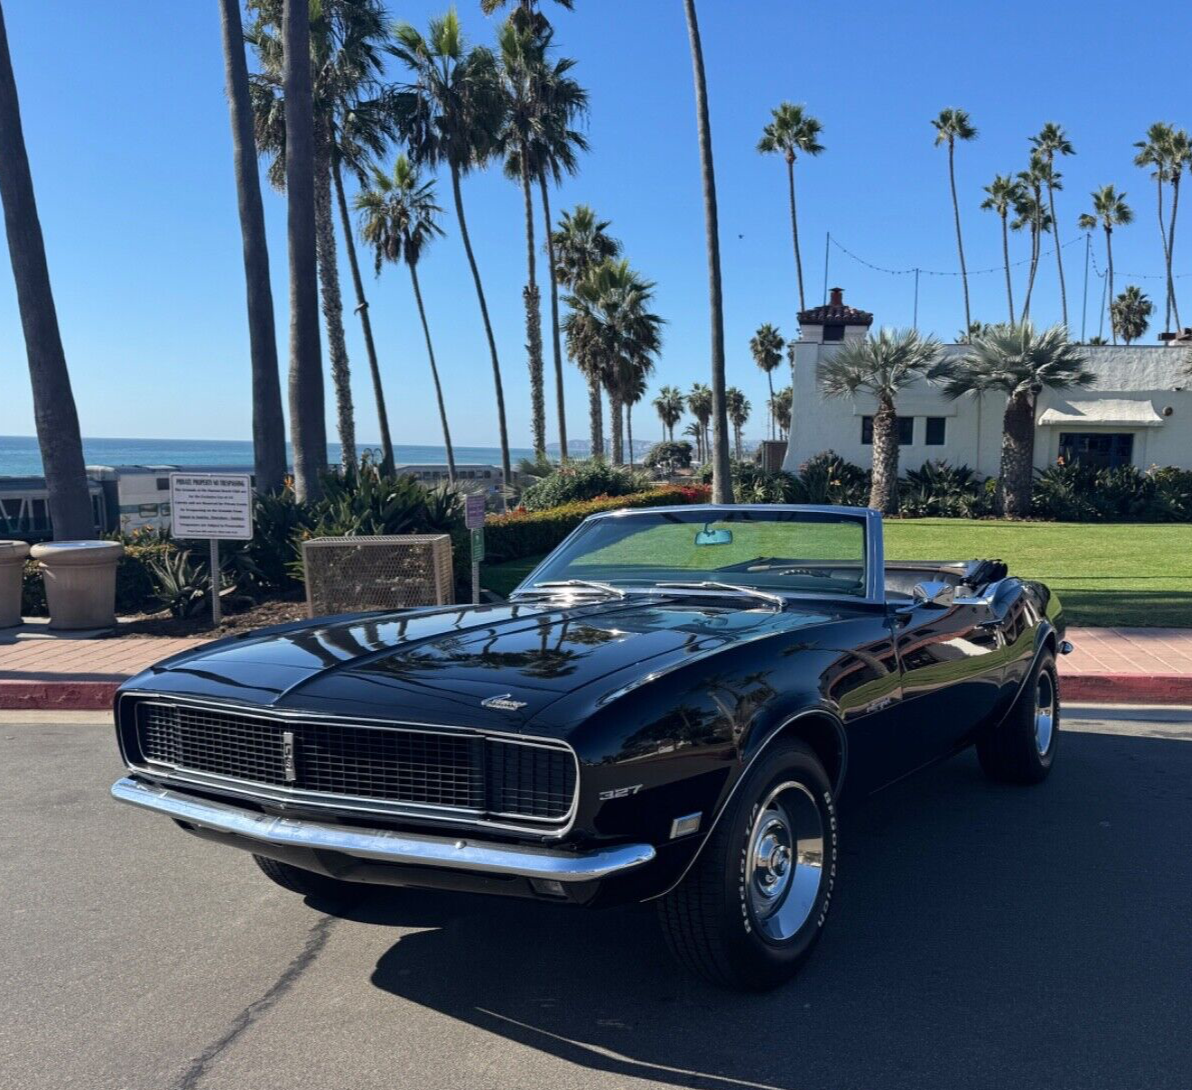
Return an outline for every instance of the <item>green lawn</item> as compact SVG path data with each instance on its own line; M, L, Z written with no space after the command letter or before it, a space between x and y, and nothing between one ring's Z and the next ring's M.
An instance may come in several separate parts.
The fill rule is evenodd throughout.
M938 519L888 520L885 535L887 557L893 560L966 560L976 557L999 558L1008 562L1012 573L1046 582L1062 597L1070 623L1101 626L1163 626L1192 627L1192 525L1128 524L1019 523ZM535 557L503 564L482 566L483 587L505 596L542 560Z

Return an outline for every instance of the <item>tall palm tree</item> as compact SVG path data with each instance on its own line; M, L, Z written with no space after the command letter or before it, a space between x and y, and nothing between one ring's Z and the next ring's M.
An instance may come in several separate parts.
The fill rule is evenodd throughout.
M315 219L315 137L311 61L309 4L304 0L284 0L282 26L284 114L286 140L285 173L291 316L289 397L291 437L294 461L295 494L300 501L315 501L321 496L321 475L326 469L327 455L319 325L318 273Z
M632 362L626 374L621 387L621 396L625 406L626 435L629 466L634 468L634 444L632 428L632 407L644 399L647 389L648 379L654 368L652 359L645 357Z
M556 229L549 233L555 282L571 290L595 267L621 254L621 242L607 232L611 221L600 220L589 206L580 204L571 212L564 212ZM589 382L590 453L594 458L603 455L603 430L602 385L598 367L594 370L587 365L585 356L575 354L569 345L569 354ZM583 337L579 336L574 346L582 351Z
M662 424L664 440L674 441L674 427L682 418L685 406L685 399L679 388L672 385L663 385L652 403Z
M702 455L704 433L698 421L691 421L681 434L692 437L695 441L696 451L696 460L698 464L703 464L703 453Z
M254 475L258 493L274 492L282 486L287 468L284 418L281 395L269 261L253 125L253 115L239 0L220 0L221 24L226 90L230 108L234 163L245 272L252 383Z
M749 417L751 410L751 404L740 389L735 387L729 387L726 393L726 399L729 418L733 429L735 456L739 462L743 457L742 440L742 430Z
M1170 160L1172 195L1172 205L1167 248L1167 258L1170 301L1176 329L1182 329L1171 266L1174 260L1174 249L1176 222L1178 213L1181 180L1185 167L1192 167L1192 141L1187 130L1178 128L1172 135L1170 146Z
M480 0L480 6L483 14L490 15L512 3L515 9L510 17L539 34L550 30L550 25L546 18L538 9L538 0ZM569 11L574 9L574 0L554 0L561 7Z
M461 177L477 166L483 166L495 152L504 117L505 102L501 93L496 61L491 51L479 46L468 51L457 14L452 8L443 18L431 20L426 37L407 23L395 27L392 52L412 72L413 80L394 95L394 116L415 165L446 166L449 171L457 220L474 283L492 362L502 458L503 482L507 487L512 478L504 395L499 358L480 273L470 239L462 198Z
M995 211L1001 222L1005 276L1010 323L1015 321L1008 243L1008 218L1010 210L1020 203L1024 194L1021 183L1007 175L997 174L992 182L984 187L987 196L981 205L982 209Z
M694 0L684 0L684 4L692 59L703 192L708 265L711 342L711 380L713 431L712 470L712 499L714 503L731 504L733 500L727 414L725 398L726 378L722 289L718 229L718 215L706 80L701 42Z
M758 152L764 154L781 154L787 165L789 205L799 293L799 310L806 309L797 220L794 172L794 165L800 152L809 156L819 155L825 148L818 142L823 127L818 120L806 112L805 106L785 101L771 111L773 119L763 128L763 134L757 145Z
M954 167L955 145L957 141L971 141L977 137L978 131L971 123L967 111L956 108L944 108L931 123L936 130L935 146L946 144L948 149L948 166L965 306L965 329L972 325L966 267L963 245Z
M23 131L19 103L3 14L0 8L0 195L30 374L36 428L47 487L49 512L55 539L93 538L95 529L83 457L79 424L61 339Z
M1027 287L1024 300L1021 320L1026 320L1030 314L1030 306L1041 253L1042 235L1051 231L1054 226L1049 212L1042 200L1042 190L1047 174L1045 165L1039 159L1033 159L1031 168L1018 174L1021 187L1019 197L1015 204L1016 218L1010 223L1013 231L1029 230L1031 250ZM976 332L980 331L978 322L974 328Z
M1091 230L1101 225L1105 233L1107 257L1108 297L1111 301L1114 297L1114 269L1112 251L1112 234L1115 227L1130 224L1133 220L1133 212L1125 201L1125 192L1118 193L1113 185L1106 185L1092 192L1093 212L1081 214L1078 223L1082 230ZM1113 343L1116 344L1116 330L1113 334Z
M1049 213L1053 224L1057 222L1055 210L1054 191L1061 187L1057 184L1060 175L1054 171L1055 159L1056 155L1067 156L1075 154L1074 149L1061 125L1053 122L1046 122L1038 134L1030 138L1031 144L1048 169L1044 176L1046 181ZM1066 299L1066 285L1064 276L1061 246L1057 231L1055 242L1055 249L1061 298L1063 325L1068 326L1068 317Z
M790 385L775 392L769 404L779 431L779 439L788 439L791 426L793 403L793 389Z
M1040 332L1028 320L1017 325L999 325L974 338L967 354L959 360L951 360L938 369L935 377L943 381L943 395L953 400L967 394L978 397L987 392L1002 392L1007 399L1003 423L1000 483L1002 513L1009 518L1023 518L1030 514L1035 434L1035 413L1038 394L1045 388L1060 390L1090 386L1096 376L1085 368L1086 361L1079 348L1069 341L1066 328L1058 324Z
M750 341L750 352L755 363L766 375L769 387L770 421L770 431L773 438L775 425L772 407L774 393L772 373L783 359L784 340L777 327L770 323L763 323Z
M1122 337L1127 346L1145 334L1154 306L1151 300L1135 285L1129 285L1111 304L1111 320L1118 335Z
M433 181L422 182L416 170L402 153L396 160L392 177L379 170L374 170L372 186L361 190L354 201L361 218L361 238L374 249L376 272L379 276L383 262L405 263L408 269L423 331L438 406L446 453L449 483L454 483L456 478L454 454L444 397L418 275L418 265L428 245L444 233L437 220L443 211L436 202Z
M872 477L869 506L887 514L898 513L899 442L896 403L900 391L913 380L934 377L942 356L942 346L935 338L922 336L917 330L882 328L878 334L844 344L818 366L817 380L825 397L853 396L859 392L871 395L877 402L872 431Z
M1172 254L1175 220L1178 209L1179 184L1184 165L1192 160L1192 151L1187 132L1162 122L1156 122L1148 128L1145 140L1134 144L1138 151L1135 157L1135 164L1141 167L1153 166L1152 176L1157 182L1157 211L1166 272L1165 331L1170 327L1170 320L1174 310L1176 328L1181 327L1175 302L1174 281L1172 274ZM1165 224L1165 209L1163 188L1166 181L1172 184L1172 214L1170 232Z
M712 457L708 433L708 429L713 413L713 405L712 392L706 384L694 383L687 397L687 403L688 409L696 419L700 430L699 454L701 463L708 461Z

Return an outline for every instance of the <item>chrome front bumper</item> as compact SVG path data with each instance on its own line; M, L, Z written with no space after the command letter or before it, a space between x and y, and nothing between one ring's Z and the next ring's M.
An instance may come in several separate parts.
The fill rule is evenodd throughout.
M352 857L400 865L444 868L463 872L573 883L600 880L646 864L655 858L655 849L647 844L623 845L587 853L570 853L554 850L396 832L382 829L333 826L316 822L274 816L200 798L126 777L116 782L110 791L115 799L203 828L273 845L339 852Z

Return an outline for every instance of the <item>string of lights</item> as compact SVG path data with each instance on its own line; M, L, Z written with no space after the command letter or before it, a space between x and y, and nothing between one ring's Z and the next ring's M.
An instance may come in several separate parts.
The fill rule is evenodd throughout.
M829 236L831 243L855 261L875 271L890 275L905 276L903 275L941 276L960 277L960 271L948 271L919 268L893 269L875 264L854 253L838 241L835 237ZM967 271L967 276L974 276L1005 272L1005 265L999 265L990 268ZM1061 250L1083 240L1085 236L1081 235L1061 244ZM1030 264L1031 258L1010 263L1010 267L1014 268ZM1040 252L1040 259L1054 254L1055 249Z

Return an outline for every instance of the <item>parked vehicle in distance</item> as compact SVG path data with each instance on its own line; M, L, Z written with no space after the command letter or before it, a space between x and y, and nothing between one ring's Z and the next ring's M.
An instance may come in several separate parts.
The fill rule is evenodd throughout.
M226 639L164 661L122 686L116 701L117 734L130 773L113 786L115 798L168 816L194 835L249 851L270 879L312 898L340 896L362 883L469 890L594 906L654 900L670 948L682 964L725 986L762 989L787 980L807 957L828 917L839 874L838 807L975 743L982 768L995 779L1031 784L1046 778L1055 757L1059 714L1055 656L1069 649L1060 602L1043 585L1011 576L999 560L884 564L881 516L872 510L838 507L709 505L614 512L588 518L504 603L316 619Z

